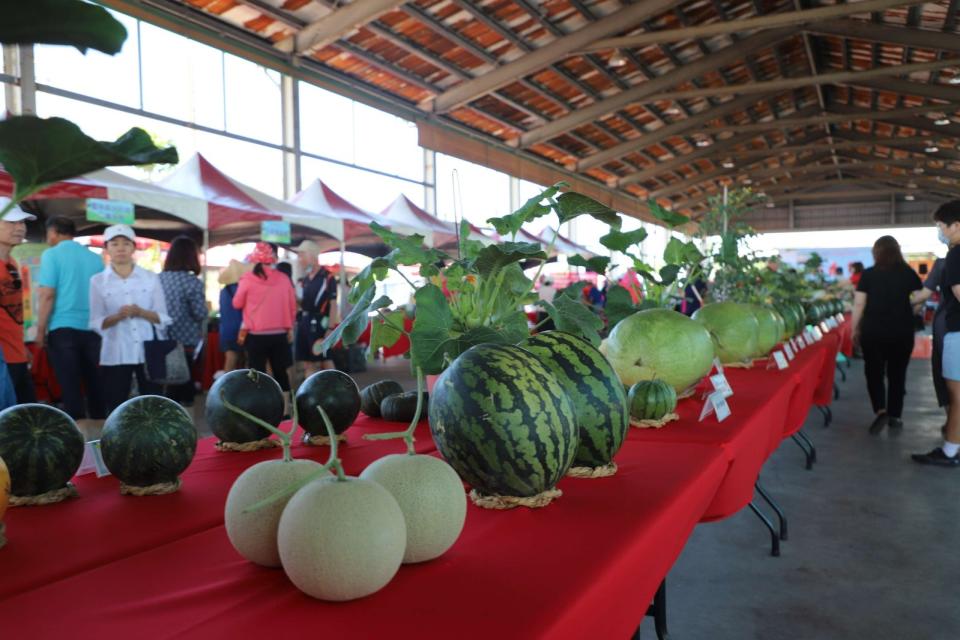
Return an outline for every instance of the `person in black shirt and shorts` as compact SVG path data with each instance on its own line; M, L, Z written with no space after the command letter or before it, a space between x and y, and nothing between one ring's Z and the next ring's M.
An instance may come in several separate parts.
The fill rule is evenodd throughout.
M316 243L310 240L304 240L297 248L298 264L303 275L297 282L297 289L300 300L300 308L296 327L295 350L295 359L303 364L305 378L321 369L333 369L333 363L328 353L321 350L321 344L328 330L331 310L337 299L337 279L332 273L318 263L320 248Z
M874 266L863 271L855 292L852 322L855 342L860 344L864 360L864 370L871 403L876 416L869 430L870 434L878 434L886 426L898 431L903 426L901 418L905 391L906 374L914 344L914 329L911 293L922 289L922 283L915 271L904 261L898 242L891 236L881 236L872 247Z
M960 199L943 204L934 214L940 239L950 247L944 263L944 271L940 289L945 316L946 328L943 345L942 370L949 396L949 408L944 440L941 446L935 448L927 453L915 454L911 457L918 463L954 467L960 466L960 302L957 297L960 293Z

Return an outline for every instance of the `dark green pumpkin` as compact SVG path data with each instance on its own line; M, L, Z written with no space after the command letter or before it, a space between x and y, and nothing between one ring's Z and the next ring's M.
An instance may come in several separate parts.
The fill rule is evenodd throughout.
M677 405L677 397L674 387L662 380L650 380L636 383L629 391L628 396L631 417L638 420L660 420L675 410Z
M409 392L393 394L384 398L380 406L381 413L383 420L410 423L413 419L416 411L417 397L417 391L411 391ZM422 408L421 416L426 418L429 399L428 392L424 392L424 398Z
M252 369L231 371L220 377L212 386L207 397L205 412L206 422L214 434L223 442L242 443L260 440L269 437L270 433L267 429L228 409L222 402L221 395L232 404L275 427L282 422L284 411L284 398L280 385L269 375Z
M327 435L327 430L317 407L321 405L331 421L335 433L340 434L352 425L359 413L361 401L359 389L353 379L344 372L332 369L317 372L308 377L297 391L296 400L300 425L307 434L314 435Z
M167 398L153 395L133 397L117 407L108 417L104 425L100 441L100 447L105 464L112 474L127 485L141 487L176 481L178 477L190 464L195 454L197 443L197 432L190 416L179 404Z
M42 404L19 404L0 412L0 457L6 462L10 475L12 495L20 497L35 496L64 487L80 466L84 450L84 437L71 417L61 410Z
M384 399L389 396L403 393L403 387L397 382L393 380L384 380L369 385L360 391L360 410L366 415L372 417L381 417L381 405Z

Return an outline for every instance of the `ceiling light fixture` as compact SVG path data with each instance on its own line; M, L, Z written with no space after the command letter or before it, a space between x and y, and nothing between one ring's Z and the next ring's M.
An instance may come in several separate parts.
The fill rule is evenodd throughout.
M696 140L696 146L702 148L711 146L712 142L709 138L701 138Z
M911 189L915 189L917 188L917 184L914 182L912 181L907 184L907 188Z
M727 159L723 161L721 166L726 169L730 169L734 168L735 165L732 159Z
M939 152L939 147L932 141L928 141L926 146L923 150L927 153L935 153Z
M914 168L913 172L916 174L923 174L925 170L924 167L919 166Z
M774 201L771 200L766 203L766 207L769 208L773 208L776 206Z
M952 77L948 80L948 84L953 85L960 85L960 74L957 74Z
M743 179L742 183L746 185L750 185L753 183L752 179L748 177L748 178Z
M611 67L622 67L626 65L628 61L626 57L620 49L616 49L613 53L608 60L608 65Z
M950 124L951 120L945 116L944 117L938 118L934 120L934 124L937 126L945 126Z
M905 195L905 200L909 201L913 201L915 200L915 196L912 194L909 194Z

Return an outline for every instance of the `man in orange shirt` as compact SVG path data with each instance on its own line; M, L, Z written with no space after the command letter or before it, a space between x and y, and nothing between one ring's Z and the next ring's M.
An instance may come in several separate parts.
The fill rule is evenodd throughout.
M18 403L35 402L33 385L29 369L23 322L23 287L18 265L11 255L12 248L26 240L26 222L36 220L36 217L23 211L18 207L14 206L6 210L10 202L8 198L0 198L0 211L7 210L0 218L0 346L14 389Z

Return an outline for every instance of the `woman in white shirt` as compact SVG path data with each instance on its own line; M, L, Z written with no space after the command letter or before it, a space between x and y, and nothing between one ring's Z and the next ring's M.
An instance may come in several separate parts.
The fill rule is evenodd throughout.
M109 265L90 280L90 327L101 335L100 371L106 408L108 413L130 397L132 375L136 377L140 394L155 394L160 392L159 387L148 380L145 373L143 341L153 339L156 328L170 324L161 283L157 275L136 265L133 260L136 236L128 225L113 225L104 232L105 249L110 259Z

